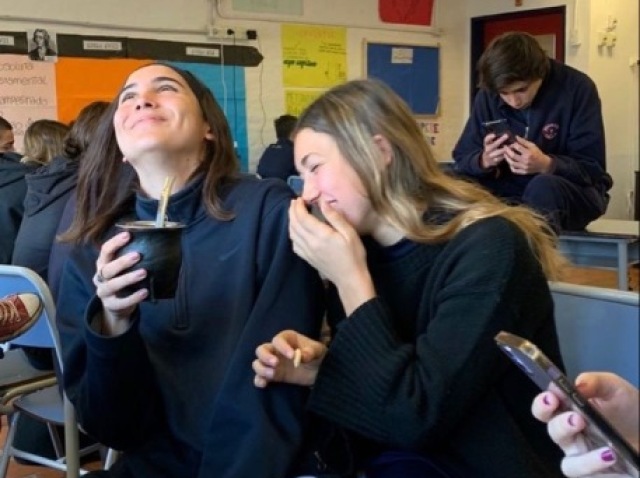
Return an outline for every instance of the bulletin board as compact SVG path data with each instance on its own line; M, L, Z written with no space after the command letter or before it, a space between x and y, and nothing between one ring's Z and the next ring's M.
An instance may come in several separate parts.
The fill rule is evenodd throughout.
M364 48L365 70L365 76L369 78L376 78L386 83L400 96L405 100L416 116L435 116L439 115L440 97L439 75L440 69L439 46L379 43L365 41Z

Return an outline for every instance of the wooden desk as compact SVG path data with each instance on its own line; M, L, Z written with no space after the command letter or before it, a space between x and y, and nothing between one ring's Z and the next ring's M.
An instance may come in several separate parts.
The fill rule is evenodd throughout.
M559 237L559 250L576 265L616 270L618 277L618 288L622 290L629 290L628 277L629 265L639 261L640 221L620 220L598 219L588 225L585 231L563 231Z

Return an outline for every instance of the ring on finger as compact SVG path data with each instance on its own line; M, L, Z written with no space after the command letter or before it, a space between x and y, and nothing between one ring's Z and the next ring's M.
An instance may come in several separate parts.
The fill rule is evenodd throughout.
M97 272L96 277L97 282L102 283L103 283L107 280L104 276L102 272L102 268Z

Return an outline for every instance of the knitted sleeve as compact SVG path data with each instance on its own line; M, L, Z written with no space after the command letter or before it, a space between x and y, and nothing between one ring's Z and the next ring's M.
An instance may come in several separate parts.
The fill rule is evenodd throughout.
M391 310L381 295L362 305L339 325L317 378L310 400L312 410L337 424L368 438L392 446L420 449L446 439L477 406L502 377L507 364L492 339L502 329L529 336L544 322L552 321L552 303L546 280L523 235L513 226L501 219L489 219L468 227L443 249L424 282L420 308L416 311ZM396 326L398 314L416 313L416 335L410 339L401 339Z

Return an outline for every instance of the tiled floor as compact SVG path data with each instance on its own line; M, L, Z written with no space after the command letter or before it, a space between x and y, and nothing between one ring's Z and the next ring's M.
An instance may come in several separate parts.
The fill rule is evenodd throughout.
M580 268L569 268L562 279L563 281L580 284L612 288L616 287L617 280L615 272ZM12 461L6 478L64 478L64 473L58 471L36 466L29 466L19 465ZM638 282L639 270L637 267L630 272L630 283L633 290L638 290ZM6 418L2 416L2 430L0 433L0 446L3 446L6 432ZM95 468L100 463L95 463L85 466L88 468Z

